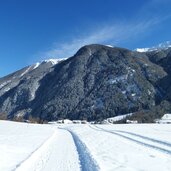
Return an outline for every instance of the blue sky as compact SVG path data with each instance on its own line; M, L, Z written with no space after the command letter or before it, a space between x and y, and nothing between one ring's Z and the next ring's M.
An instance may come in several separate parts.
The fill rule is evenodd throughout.
M115 46L119 46L131 49L134 49L138 47L150 47L166 41L171 40L171 9L171 0L2 0L0 3L0 60L0 77L10 73L27 65L49 58L59 58L72 56L81 46L94 43L105 44L109 44Z

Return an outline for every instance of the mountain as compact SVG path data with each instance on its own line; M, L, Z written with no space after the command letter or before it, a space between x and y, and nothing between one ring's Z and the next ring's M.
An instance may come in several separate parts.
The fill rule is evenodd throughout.
M16 115L17 116L24 116L28 113L25 112L30 110L25 106L29 106L29 103L35 98L36 92L40 85L39 82L45 75L53 70L54 65L61 62L63 60L57 59L50 59L48 60L42 61L41 63L37 63L33 65L29 66L26 67L20 70L0 79L0 112L3 116L4 118L4 114L8 116L8 118L12 118Z
M163 49L159 51L138 52L122 48L94 44L82 47L75 55L62 61L49 60L27 67L0 79L0 115L9 119L24 118L28 119L33 118L38 118L40 121L49 120L47 121L65 118L74 119L102 120L103 119L129 113L136 113L130 117L141 119L142 123L146 121L150 122L165 112L171 111L170 107L171 97L171 65L171 48Z
M171 47L171 41L167 41L163 43L160 43L159 45L151 47L152 48L139 48L135 49L135 51L140 52L145 52L158 51L165 50Z

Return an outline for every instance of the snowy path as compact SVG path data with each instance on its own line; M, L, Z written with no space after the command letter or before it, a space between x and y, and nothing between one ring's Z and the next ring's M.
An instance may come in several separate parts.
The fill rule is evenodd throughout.
M95 160L92 158L90 153L85 145L73 131L69 129L61 128L56 128L54 134L37 149L27 158L23 161L17 165L15 171L49 171L47 170L56 171L97 171L99 170L98 165L97 165Z
M71 135L68 131L64 130L56 130L52 137L47 140L40 148L33 153L30 157L20 164L16 171L40 171L38 170L45 171L49 170L54 171L70 171L68 170L78 171L80 170L80 166L79 157L76 148L75 144Z
M90 152L86 146L80 139L72 130L69 129L65 129L69 131L72 136L76 146L77 147L77 151L78 153L81 166L81 171L98 171L99 169L99 167L96 162L92 157Z

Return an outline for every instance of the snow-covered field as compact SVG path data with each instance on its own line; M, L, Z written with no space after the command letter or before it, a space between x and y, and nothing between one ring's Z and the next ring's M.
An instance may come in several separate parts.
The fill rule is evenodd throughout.
M149 171L171 171L171 124L142 124L108 125L70 124L54 124L44 125L21 123L5 121L0 121L0 171L32 171L36 170L51 171L80 171L78 170L87 171L136 171L140 170Z

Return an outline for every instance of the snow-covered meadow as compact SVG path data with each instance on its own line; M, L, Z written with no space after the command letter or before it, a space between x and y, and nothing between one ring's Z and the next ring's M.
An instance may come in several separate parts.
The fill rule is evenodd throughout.
M101 125L79 124L47 124L42 125L4 121L0 121L0 171L9 171L13 170L20 171L32 171L37 170L50 171L94 171L98 170L103 171L136 171L140 170L149 171L171 171L171 124L129 124Z

